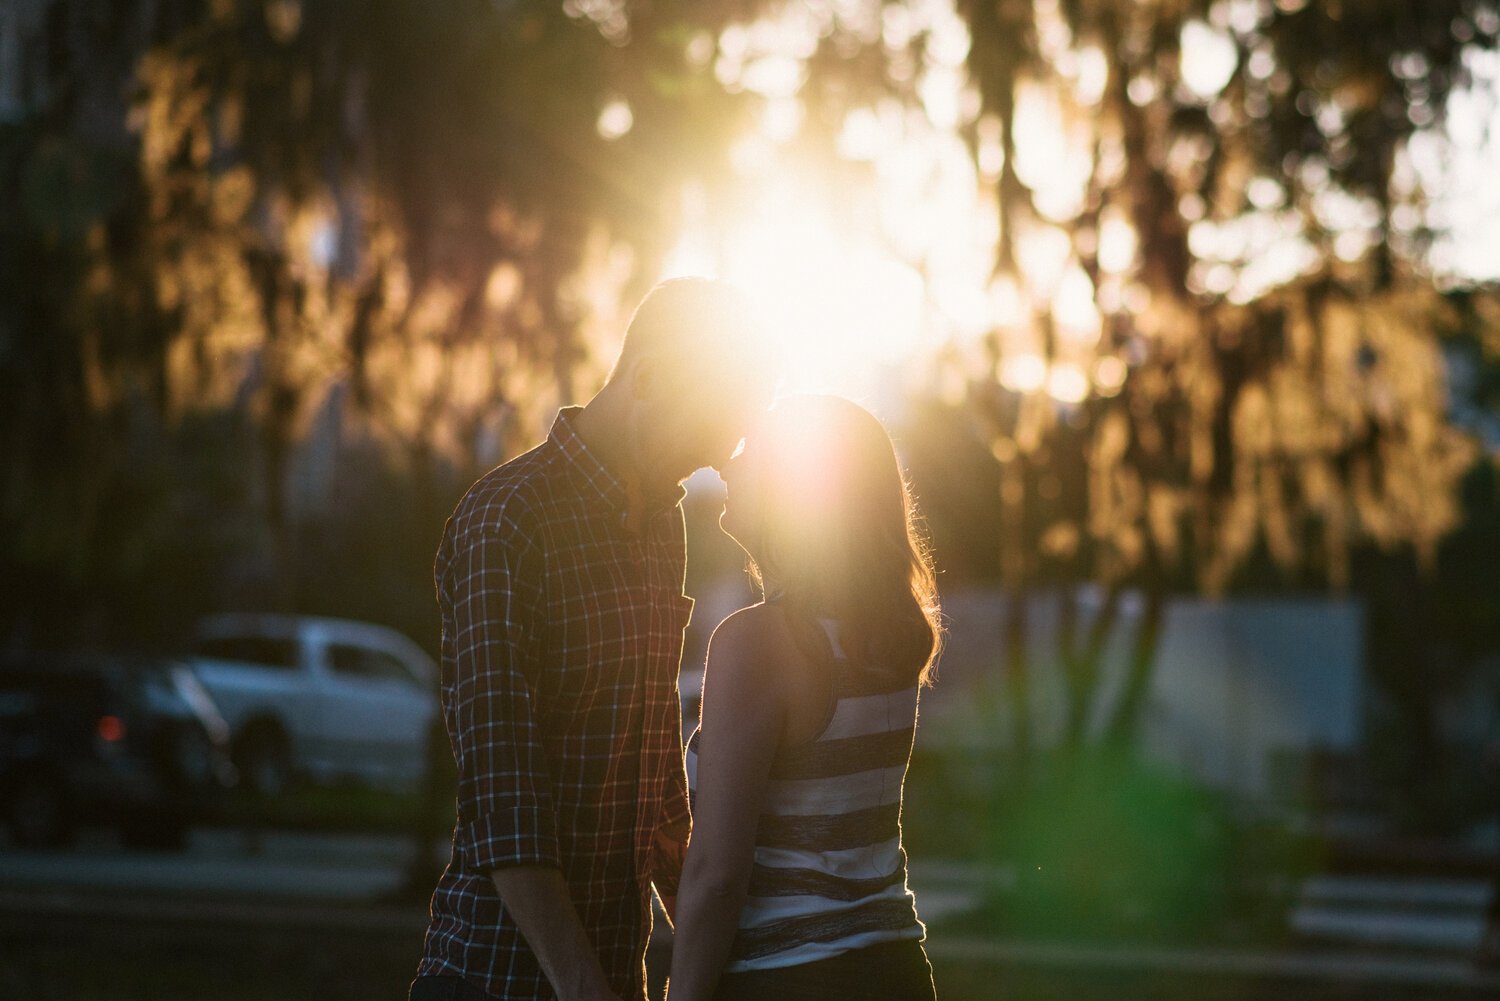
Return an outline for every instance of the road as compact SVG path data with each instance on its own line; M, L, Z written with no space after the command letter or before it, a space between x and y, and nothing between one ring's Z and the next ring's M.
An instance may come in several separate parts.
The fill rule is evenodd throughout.
M220 895L227 898L292 899L334 903L356 903L378 899L397 890L412 855L411 840L387 835L323 834L271 831L255 833L232 829L196 828L190 832L187 850L179 853L138 852L125 849L106 832L89 832L69 851L0 851L0 888L55 891L92 890L110 893ZM433 844L434 857L442 857L446 844Z
M394 836L241 831L194 829L187 851L173 855L128 851L104 834L91 835L69 852L0 851L0 996L10 1001L196 997L324 1001L401 995L420 946L426 916L420 902L397 899L412 850L409 840ZM1000 997L1008 1001L1172 999L1392 999L1442 998L1463 1001L1500 997L1500 976L1476 972L1463 954L1449 950L1325 948L1281 950L1112 947L1053 942L983 940L963 931L962 913L982 900L987 873L965 865L918 864L911 875L924 916L934 928L928 942L944 1001ZM447 846L433 844L435 859Z

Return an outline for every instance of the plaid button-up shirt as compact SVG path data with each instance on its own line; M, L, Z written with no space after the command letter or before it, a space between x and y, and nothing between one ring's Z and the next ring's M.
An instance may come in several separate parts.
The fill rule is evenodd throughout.
M468 491L447 524L434 566L442 623L441 696L444 718L458 769L458 815L450 860L432 898L430 923L417 975L458 975L494 995L515 999L552 999L555 994L496 891L489 871L517 864L560 868L614 990L627 1000L644 998L644 951L651 924L650 885L674 894L689 822L682 754L677 672L692 601L684 595L685 545L680 489L637 520L627 518L628 496L622 483L591 454L573 429L576 409L561 411L546 443L488 473Z

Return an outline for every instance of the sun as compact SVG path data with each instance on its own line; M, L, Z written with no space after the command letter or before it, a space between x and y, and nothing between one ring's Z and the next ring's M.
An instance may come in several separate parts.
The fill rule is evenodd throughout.
M748 289L762 305L769 336L774 337L786 363L789 388L805 391L850 389L910 355L923 337L925 291L921 278L913 268L885 253L867 237L841 228L822 205L794 187L784 186L763 193L750 217L731 230L725 248L724 275Z
M917 262L895 253L875 211L866 218L839 217L821 193L827 189L813 179L788 174L766 183L748 184L733 216L688 229L669 258L662 277L696 273L724 278L743 286L758 303L767 336L773 339L784 364L786 390L800 392L830 392L865 399L881 393L891 380L910 373L913 362L932 354L947 332L934 313L934 295Z
M1090 353L1102 330L1096 292L1061 227L1048 221L1047 210L1066 217L1084 193L1091 142L1083 132L1088 116L1065 116L1062 103L1035 86L1023 93L1017 126L1027 139L1015 165L1036 194L1042 219L1014 236L1021 273L1003 278L994 272L999 230L996 184L1004 151L982 144L977 159L959 133L964 108L971 104L961 68L968 37L961 24L942 15L944 29L957 43L923 75L920 110L886 98L847 110L827 164L794 140L802 123L798 91L805 28L793 18L725 36L725 52L737 53L732 82L761 94L767 113L730 150L734 178L714 194L691 184L682 192L683 229L660 277L695 274L729 279L746 288L761 306L768 330L785 359L788 390L838 393L860 399L950 382L931 360L969 355L983 359L982 340L997 336L1006 357L993 376L1019 392L1045 392L1063 402L1076 402L1094 390ZM1064 350L1046 359L1038 341L1036 315L1042 305L1052 306ZM1107 243L1111 263L1124 270L1135 250L1112 217ZM1089 73L1091 94L1103 86Z

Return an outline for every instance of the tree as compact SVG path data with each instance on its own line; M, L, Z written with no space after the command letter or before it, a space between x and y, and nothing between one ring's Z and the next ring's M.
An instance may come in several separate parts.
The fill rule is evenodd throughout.
M1001 467L1001 567L1016 610L1038 585L1100 580L1107 596L1093 620L1067 608L1072 739L1082 740L1104 645L1127 587L1147 596L1127 693L1110 731L1127 740L1146 690L1166 595L1178 587L1223 592L1253 563L1269 563L1298 584L1347 586L1350 547L1365 538L1428 558L1459 518L1455 489L1476 451L1447 418L1440 336L1459 313L1423 257L1432 236L1409 144L1440 127L1448 95L1470 79L1469 53L1494 46L1500 17L1492 0L1346 2L1003 0L958 3L967 40L927 4L482 2L337 4L161 1L130 8L38 1L26 6L47 82L0 132L0 178L23 197L0 211L4 369L0 429L9 456L1 510L11 579L50 581L15 591L12 619L49 594L60 625L102 577L113 581L106 609L154 573L196 567L179 599L203 600L229 559L258 566L262 601L290 604L305 561L297 470L322 422L365 444L334 463L392 462L424 526L441 516L444 467L458 480L529 439L552 406L597 381L610 337L677 235L683 187L692 181L715 207L735 197L731 149L750 119L796 96L803 113L787 157L821 165L822 193L846 219L867 214L858 190L873 168L838 155L851 112L889 103L924 108L931 74L967 70L969 91L955 113L997 220L992 328L970 369L969 405ZM790 17L796 70L773 97L747 80L756 17ZM1012 616L1009 677L1024 688L1029 653L1024 617ZM219 554L205 559L187 538L213 537ZM217 525L226 509L245 516L232 532Z
M1467 51L1494 47L1500 13L1489 3L1099 3L961 3L973 37L968 64L982 102L969 134L975 155L991 165L1000 222L996 287L1021 307L991 338L974 397L1004 467L1005 579L1017 603L1049 558L1108 585L1108 595L1085 643L1064 637L1075 706L1091 697L1102 643L1125 586L1139 586L1146 598L1124 692L1106 736L1128 742L1145 698L1166 595L1176 586L1221 593L1250 558L1263 552L1293 581L1347 587L1350 549L1366 539L1412 550L1425 562L1458 521L1457 486L1477 455L1471 437L1449 423L1440 338L1453 312L1424 262L1423 192L1405 154L1413 134L1440 126L1448 94L1468 81ZM1046 533L1056 545L1031 550L1023 533L1037 507L1036 472L1060 441L1083 436L1090 468L1086 513L1062 512ZM1050 121L1056 150L1050 161L1027 150L1049 139L1028 122ZM1016 637L1009 669L1024 679L1025 643ZM1073 740L1082 740L1085 713L1072 713Z
M1105 647L1128 587L1145 595L1125 690L1105 736L1128 744L1146 696L1167 596L1177 589L1223 594L1252 566L1271 565L1294 587L1349 587L1351 551L1371 540L1427 563L1459 520L1458 484L1478 455L1472 436L1449 421L1441 342L1456 321L1447 281L1430 268L1426 180L1414 167L1409 145L1440 135L1449 95L1471 83L1471 54L1495 47L1500 14L1489 0L1449 0L1433 4L1183 1L1125 4L1070 0L962 0L969 95L956 115L998 221L991 295L994 322L978 358L967 360L970 407L1000 465L1001 576L1010 595L1007 670L1017 707L1025 706L1029 650L1024 597L1040 584L1103 583L1104 602L1091 621L1076 607L1073 587L1061 586L1071 743L1084 741ZM922 110L931 74L948 70L954 44L930 5L745 5L746 13L807 20L817 41L801 52L805 117L794 154L815 162L837 161L837 138L852 114L891 99Z
M46 81L4 132L3 172L26 197L3 221L13 296L0 322L17 361L0 431L13 445L4 513L12 567L50 567L69 593L108 613L99 578L184 570L169 537L194 484L174 481L182 456L161 443L193 438L189 426L223 413L233 439L192 444L233 458L248 535L229 547L268 576L261 600L288 605L301 558L294 472L316 422L332 413L338 440L365 438L404 466L419 508L442 508L430 495L444 464L473 472L529 440L556 402L572 399L599 378L625 309L653 280L674 232L682 176L721 172L740 103L715 84L698 40L712 40L726 13L715 5L658 3L623 16L604 5L386 0L364 5L163 0L137 8L37 3L30 46L51 54ZM118 519L119 493L155 476L155 509ZM24 621L41 598L18 591L13 615ZM128 442L155 453L146 477ZM136 562L107 551L111 531Z

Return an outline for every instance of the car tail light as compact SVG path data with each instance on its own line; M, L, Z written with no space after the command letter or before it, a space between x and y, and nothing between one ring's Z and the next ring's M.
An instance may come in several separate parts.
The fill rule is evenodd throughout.
M119 717L112 715L105 715L99 719L96 729L98 737L103 741L110 744L117 744L125 738L125 724Z

